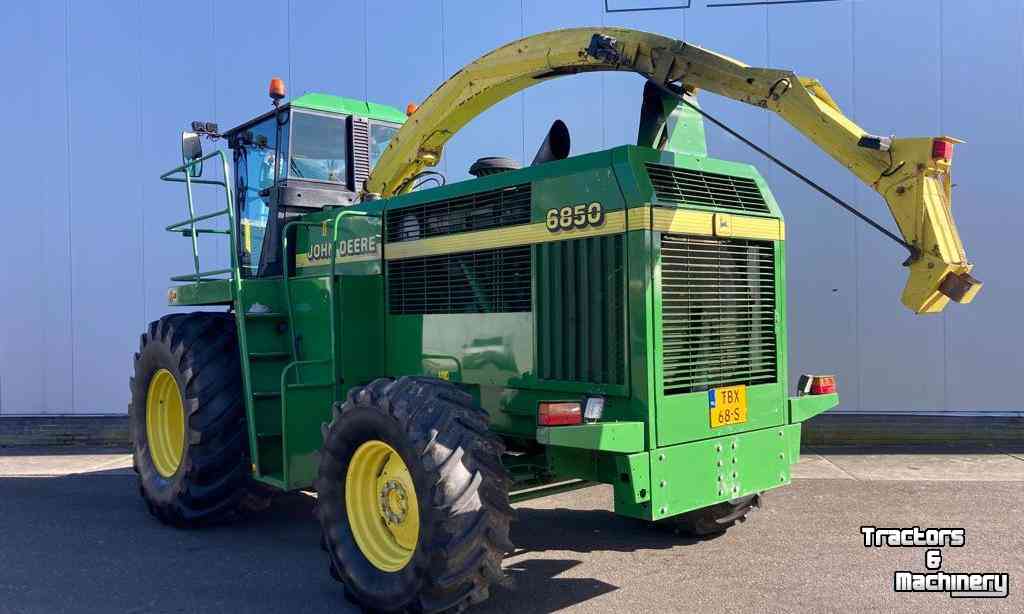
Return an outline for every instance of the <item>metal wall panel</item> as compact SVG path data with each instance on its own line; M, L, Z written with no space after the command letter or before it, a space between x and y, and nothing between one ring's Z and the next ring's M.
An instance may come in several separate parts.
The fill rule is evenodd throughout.
M1018 188L1015 151L1024 136L1024 0L932 1L844 0L717 7L709 0L694 0L686 10L604 13L604 0L475 2L442 0L393 6L372 2L323 3L299 0L189 0L183 5L50 0L11 6L0 43L15 90L9 104L23 112L4 129L8 139L23 146L0 151L0 163L17 179L7 186L6 232L0 251L0 414L124 413L131 356L145 323L164 314L167 277L190 269L187 240L164 233L162 227L185 216L181 190L156 178L178 162L178 132L194 119L213 120L225 128L269 109L265 87L270 76L285 77L292 95L319 90L396 105L421 101L450 74L479 55L525 33L592 24L623 25L681 37L751 64L786 67L820 78L846 112L870 131L908 136L947 133L970 141L956 150L954 202L962 235L986 288L971 307L951 306L942 317L914 317L899 305L902 251L712 126L707 129L712 156L754 163L763 171L787 216L791 376L803 371L835 371L846 411L1022 411L1008 385L1024 366L1016 351L1024 339L1016 314L1024 292L1007 256L1024 221ZM569 123L574 155L634 140L642 81L633 75L592 74L546 83L495 106L453 139L440 168L453 182L464 178L477 156L504 155L529 161L555 117ZM784 123L764 112L711 96L701 97L705 108L890 226L884 202ZM210 269L228 262L223 239L206 239L201 248ZM202 194L199 207L210 211L222 202L213 191ZM612 8L649 5L632 1Z
M768 163L758 163L786 216L788 303L791 378L803 372L840 373L841 382L849 382L858 367L856 356L856 259L854 243L855 219L826 201L809 187ZM767 17L768 65L793 68L821 79L841 107L849 108L853 89L852 68L851 2L770 6ZM771 117L769 147L783 159L793 161L805 174L826 186L845 200L853 197L856 180L808 140L780 119ZM841 389L844 406L859 407L859 398L855 386L843 385ZM900 308L894 298L892 307L894 312ZM899 273L891 268L885 274Z
M855 339L856 378L842 377L843 391L856 386L861 401L858 405L844 404L844 408L927 410L946 407L942 382L944 365L945 314L937 317L918 317L896 304L907 278L899 266L907 251L865 225L855 221L853 228L856 278ZM865 129L877 134L937 135L942 133L939 110L941 73L935 43L939 34L939 14L930 0L912 0L895 3L854 3L851 26L855 53L851 59L855 89L846 109ZM889 218L884 200L864 185L856 185L856 205L877 218ZM896 61L901 68L897 79L885 76ZM959 159L974 153L966 148L958 151ZM832 206L819 197L819 206ZM954 165L958 181L961 169ZM954 304L948 312L960 311Z
M70 224L73 383L72 402L75 413L125 413L126 368L137 345L137 337L126 335L127 326L139 326L142 312L142 261L138 256L142 248L140 190L144 180L139 133L140 118L139 57L141 38L138 5L102 4L87 2L70 3L69 50L70 66L68 79L71 201Z
M1024 370L1020 349L1024 344L1024 327L1020 320L1024 289L1020 273L1014 270L1024 222L1024 209L1021 205L1020 143L1024 142L1024 38L1024 3L1016 0L980 0L968 3L945 0L940 5L941 24L938 59L942 67L940 86L942 131L970 141L959 148L955 166L954 200L961 230L980 277L988 283L969 308L949 310L946 315L945 378L947 409L1010 410L1021 412L1021 404L1009 384L1018 380Z

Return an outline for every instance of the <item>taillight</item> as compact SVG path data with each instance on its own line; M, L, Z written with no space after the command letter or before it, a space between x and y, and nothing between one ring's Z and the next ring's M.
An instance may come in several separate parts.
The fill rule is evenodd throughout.
M951 161L953 150L953 142L943 139L933 139L932 158L935 160L943 160L947 162Z
M543 402L539 403L538 420L540 426L553 426L582 424L583 419L580 402Z
M801 375L798 385L798 394L804 394L815 395L832 394L836 393L836 384L834 375Z
M832 394L836 392L835 376L825 375L823 376L815 376L812 378L810 394L814 395L827 394Z

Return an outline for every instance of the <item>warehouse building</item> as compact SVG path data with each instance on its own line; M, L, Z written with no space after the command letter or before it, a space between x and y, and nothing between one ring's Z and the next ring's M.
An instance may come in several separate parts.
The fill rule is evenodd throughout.
M708 127L711 155L754 163L762 170L786 216L791 372L835 372L845 414L909 414L924 419L963 416L1017 419L1023 414L1013 384L1024 366L1015 349L1024 344L1019 315L1024 286L1010 267L1024 217L1018 186L1019 143L1024 142L1024 3L1020 0L830 0L788 1L502 0L483 4L466 0L434 0L416 3L186 0L176 3L96 3L83 0L45 0L13 5L5 11L5 35L1 40L10 113L2 166L8 172L5 240L0 243L0 417L122 416L126 413L131 359L146 324L165 313L168 278L191 268L189 242L162 229L187 216L180 186L159 182L159 175L180 163L179 132L195 119L231 127L270 109L265 87L272 76L283 77L292 96L315 90L392 105L421 101L445 78L486 51L525 35L558 28L602 24L654 31L695 43L755 65L788 68L819 79L849 116L873 133L919 136L946 134L965 139L954 160L954 209L965 246L985 287L971 306L953 305L939 316L915 316L900 305L905 251L722 132ZM572 131L574 154L635 141L642 81L632 74L591 74L539 85L492 108L452 140L439 168L452 181L467 178L469 165L481 155L509 156L528 162L552 120L562 118ZM882 200L782 121L768 113L705 94L703 107L870 215L893 226ZM227 263L227 248L213 239L201 246L212 262ZM220 204L209 196L202 206L212 209Z

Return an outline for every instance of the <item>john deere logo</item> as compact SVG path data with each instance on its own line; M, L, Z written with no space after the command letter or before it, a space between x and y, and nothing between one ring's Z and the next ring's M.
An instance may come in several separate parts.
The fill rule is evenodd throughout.
M374 254L378 253L379 238L376 234L368 237L358 237L338 242L338 259ZM310 263L315 263L322 260L329 260L331 252L331 243L328 239L312 244L307 251L307 257Z
M733 235L732 216L728 214L716 213L714 215L714 235L722 237L729 237Z

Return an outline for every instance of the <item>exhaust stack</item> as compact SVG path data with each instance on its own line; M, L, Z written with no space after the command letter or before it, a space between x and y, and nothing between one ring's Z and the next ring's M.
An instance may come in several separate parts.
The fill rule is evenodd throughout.
M556 119L550 127L546 137L540 147L531 164L532 167L546 162L564 159L569 156L570 148L570 135L566 125L561 119Z

